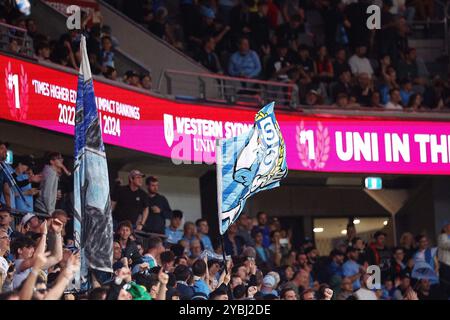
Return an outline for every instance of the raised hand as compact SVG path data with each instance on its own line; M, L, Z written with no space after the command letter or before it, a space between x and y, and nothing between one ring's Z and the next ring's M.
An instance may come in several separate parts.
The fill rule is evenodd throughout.
M250 298L252 298L257 292L258 291L256 286L250 286L247 291L249 299Z
M409 289L406 294L405 300L419 300L417 294L413 289Z
M30 175L29 178L29 182L34 183L40 183L42 179L42 175L40 174L36 174L38 175Z
M76 272L80 270L81 264L80 254L78 251L77 253L73 253L69 258L67 262L67 266L65 270L68 273L70 273L71 278Z
M223 282L225 285L228 285L231 280L231 273L229 272L227 274L226 272Z
M255 275L257 270L257 267L255 261L251 261L250 264L250 273L251 275Z
M53 232L57 234L61 234L61 233L63 229L64 225L59 219L55 218L56 219L51 219L51 224L50 226Z
M47 261L47 257L50 256L51 252L47 252L45 253L37 254L34 258L33 268L37 270L41 270L44 265L45 265Z
M149 269L149 264L146 262L145 262L139 265L139 267L140 271L142 272L148 269Z
M158 275L158 279L159 281L162 285L166 286L169 280L169 276L164 271L163 273L163 268L161 268L159 273Z
M325 300L331 300L331 299L333 295L333 290L329 288L327 288L324 290L324 294Z

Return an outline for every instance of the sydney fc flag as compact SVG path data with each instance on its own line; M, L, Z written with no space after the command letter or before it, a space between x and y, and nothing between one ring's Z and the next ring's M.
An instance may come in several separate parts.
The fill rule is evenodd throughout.
M267 105L256 114L255 123L251 130L238 136L227 139L218 139L216 151L219 219L221 236L225 233L229 226L236 221L244 207L246 199L263 190L274 188L279 186L281 180L287 175L286 152L284 141L274 114L274 102Z
M76 278L76 289L86 290L88 282L88 269L108 272L112 271L113 236L108 171L106 158L93 87L93 83L86 46L86 38L82 36L80 48L82 57L78 81L78 87L76 105L75 128L75 156L74 179L74 235L75 245L81 250L81 269L80 276Z

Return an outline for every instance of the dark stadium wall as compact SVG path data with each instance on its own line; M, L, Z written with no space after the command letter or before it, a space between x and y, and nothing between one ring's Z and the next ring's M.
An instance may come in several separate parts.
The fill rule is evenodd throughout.
M436 244L435 219L434 195L433 194L434 184L431 179L424 183L420 191L416 193L416 196L411 198L396 215L397 231L398 239L405 232L410 232L415 235L423 233L430 237L430 243Z
M443 176L441 177L433 177L433 195L434 213L434 217L436 236L441 233L441 231L444 221L450 221L450 177Z
M218 212L217 199L217 189L216 172L213 170L209 171L199 178L200 186L201 208L202 218L207 219L209 227L209 233L211 236L211 241L213 242L213 246L220 245L219 238Z
M360 188L329 187L280 186L282 187L272 190L263 192L256 195L248 201L246 209L251 215L255 215L258 211L265 210L271 215L276 216L309 216L320 217L361 216L391 216L388 212L377 203Z

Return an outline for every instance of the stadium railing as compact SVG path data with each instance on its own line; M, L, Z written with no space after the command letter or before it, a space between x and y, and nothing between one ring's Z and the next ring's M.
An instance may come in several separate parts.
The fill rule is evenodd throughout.
M163 92L172 97L178 100L228 104L233 105L260 105L271 101L275 101L286 108L294 108L299 105L298 96L298 87L294 84L279 82L233 77L216 74L191 72L167 69L162 74L158 82L158 91ZM188 94L193 92L192 88L196 89L196 95Z
M16 40L19 50L16 54L22 55L30 57L33 57L34 52L33 51L33 40L28 36L26 28L25 29L8 24L0 22L0 49L6 51L11 51L10 47L10 43L14 40Z

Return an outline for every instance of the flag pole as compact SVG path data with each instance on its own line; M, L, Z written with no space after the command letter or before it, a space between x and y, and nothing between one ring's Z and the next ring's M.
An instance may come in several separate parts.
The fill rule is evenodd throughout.
M222 248L223 262L224 269L226 273L227 275L228 273L227 266L226 255L224 243L224 237L225 236L221 235L221 244Z
M219 231L222 250L223 260L223 266L225 270L226 274L228 274L226 256L225 248L224 243L224 237L222 231L221 213L222 209L222 158L221 139L216 137L216 153L215 151L216 159L216 171L217 193L218 215Z

